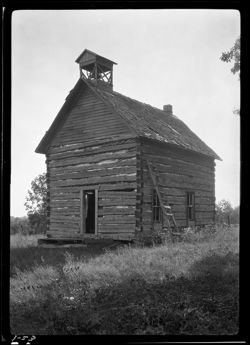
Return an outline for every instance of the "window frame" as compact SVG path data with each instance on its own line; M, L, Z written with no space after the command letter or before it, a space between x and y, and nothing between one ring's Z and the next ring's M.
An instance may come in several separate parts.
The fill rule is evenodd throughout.
M159 198L157 193L155 189L153 189L152 198L152 215L153 223L162 223L163 219L162 209L161 207Z
M187 191L186 194L186 202L187 216L187 220L190 221L195 221L195 192L193 191Z

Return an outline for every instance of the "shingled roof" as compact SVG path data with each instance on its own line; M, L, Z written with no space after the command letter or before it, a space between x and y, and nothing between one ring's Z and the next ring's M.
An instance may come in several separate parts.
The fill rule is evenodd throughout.
M177 145L182 148L190 150L221 160L221 158L209 147L182 121L176 115L169 115L164 111L145 103L140 102L116 92L109 88L103 88L94 86L91 82L84 80L85 83L100 97L108 104L112 107L114 111L120 115L137 134L140 137L144 137L159 141L164 143Z
M138 137L143 137L155 140L164 143L175 145L181 148L197 152L221 161L221 158L198 137L195 133L190 130L188 126L175 115L169 115L164 111L147 104L138 101L114 91L110 88L98 86L95 85L90 81L83 79L79 79L73 90L67 98L63 106L59 112L56 118L36 149L36 152L44 153L44 149L48 144L52 135L55 133L57 126L65 116L65 112L75 97L81 87L85 84L100 98L116 113L122 117L127 123L130 128L135 132Z

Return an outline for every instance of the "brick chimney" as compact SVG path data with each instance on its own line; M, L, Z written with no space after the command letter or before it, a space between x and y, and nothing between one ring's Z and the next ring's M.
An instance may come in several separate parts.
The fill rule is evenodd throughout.
M172 105L168 104L169 105L164 105L163 107L163 111L167 113L167 115L173 115L173 109Z

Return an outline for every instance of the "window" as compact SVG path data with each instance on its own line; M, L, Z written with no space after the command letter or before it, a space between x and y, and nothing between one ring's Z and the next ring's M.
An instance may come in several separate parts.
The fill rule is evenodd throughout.
M193 219L194 221L194 204L195 206L194 198L195 200L194 196L194 192L187 192L187 219L192 221Z
M153 190L153 221L158 223L162 222L162 211L159 200L156 190Z

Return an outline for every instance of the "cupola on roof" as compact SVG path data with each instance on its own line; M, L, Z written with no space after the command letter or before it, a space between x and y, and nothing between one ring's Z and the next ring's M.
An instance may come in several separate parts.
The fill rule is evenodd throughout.
M118 63L116 63L91 51L86 48L75 61L79 64L80 72L80 78L87 79L92 81L96 84L101 84L109 86L112 88L113 84L113 65Z

